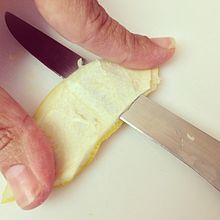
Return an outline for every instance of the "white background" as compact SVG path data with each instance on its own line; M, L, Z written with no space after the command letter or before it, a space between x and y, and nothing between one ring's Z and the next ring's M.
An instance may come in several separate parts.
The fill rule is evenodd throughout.
M105 220L143 220L147 219L154 220L220 220L220 193L193 171L152 141L127 126L123 126L121 130L105 143L97 157L90 167L71 184L65 188L53 191L50 197L43 205L32 211L22 211L14 204L0 205L0 218L4 220L48 219ZM218 0L203 1L197 0L178 1L174 0L101 0L102 4L111 15L131 31L151 36L172 36L176 38L177 44L177 50L174 59L161 69L161 85L158 90L151 98L216 138L220 139L220 97L220 5ZM28 112L32 113L49 90L58 83L60 79L26 52L13 38L5 27L3 14L7 10L13 12L88 58L92 59L94 56L62 39L50 29L38 14L32 0L0 0L0 85L8 91L17 101L21 103ZM3 190L3 179L0 179L0 190Z

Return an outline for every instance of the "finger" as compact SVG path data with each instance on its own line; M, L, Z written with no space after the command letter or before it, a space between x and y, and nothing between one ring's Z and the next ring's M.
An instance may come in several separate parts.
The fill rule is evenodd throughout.
M144 36L132 34L116 21L112 19L98 3L96 0L55 0L57 1L49 0L35 0L38 9L50 25L62 35L69 40L89 50L102 57L123 65L127 67L139 69L156 67L162 64L168 60L173 56L175 49L174 39L170 38L167 38L152 40Z
M52 188L55 176L55 168L54 155L50 144L47 139L41 131L35 124L31 118L4 90L0 88L0 169L12 189L18 205L24 209L31 209L41 204L48 196Z

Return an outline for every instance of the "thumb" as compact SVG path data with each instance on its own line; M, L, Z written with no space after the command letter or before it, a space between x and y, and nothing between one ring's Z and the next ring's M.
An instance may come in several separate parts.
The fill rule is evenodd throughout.
M76 43L102 57L130 68L134 68L139 69L156 67L162 64L168 60L173 56L175 49L174 39L170 38L158 38L152 40L145 36L142 36L131 33L116 21L112 19L98 3L96 0L88 0L84 1L80 0L35 0L38 9L51 26L66 38L74 43Z
M54 157L50 143L48 141L41 131L35 124L31 118L4 90L0 88L0 171L2 172L13 191L16 200L19 206L24 209L31 209L41 204L48 196L52 188L55 176L55 168Z

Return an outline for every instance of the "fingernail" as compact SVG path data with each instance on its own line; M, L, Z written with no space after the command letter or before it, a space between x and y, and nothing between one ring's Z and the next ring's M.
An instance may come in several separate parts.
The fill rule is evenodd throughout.
M20 207L25 209L27 207L32 203L36 200L35 199L39 196L40 191L40 187L36 179L31 170L24 165L20 164L19 165L15 165L10 167L4 174L5 177L13 191L16 201Z
M174 49L176 45L174 38L168 37L164 37L166 38L151 38L151 41L161 47L167 49Z

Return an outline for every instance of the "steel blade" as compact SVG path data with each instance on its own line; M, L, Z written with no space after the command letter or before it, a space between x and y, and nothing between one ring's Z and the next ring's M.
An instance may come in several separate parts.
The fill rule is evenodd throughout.
M78 69L78 62L81 58L83 63L85 61L82 57L77 54L64 46L50 37L29 24L16 16L6 11L5 16L6 23L8 28L17 41L35 57L52 70L63 77L67 77L77 69Z
M174 155L191 167L196 171L216 188L220 191L220 142L197 128L159 105L155 103L148 98L142 95L134 102L128 110L121 115L120 119L145 134L151 137L158 142Z

